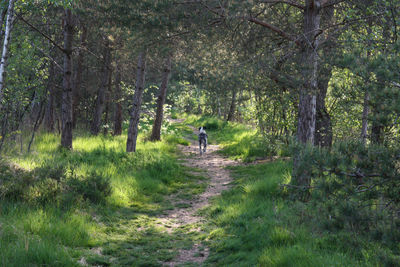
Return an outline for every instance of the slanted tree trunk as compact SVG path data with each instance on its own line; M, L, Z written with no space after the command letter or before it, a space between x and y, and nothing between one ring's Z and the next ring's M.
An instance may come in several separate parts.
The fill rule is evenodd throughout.
M121 71L118 64L116 71L115 82L115 103L114 124L114 130L113 134L116 135L121 135L122 133L122 102L121 104L122 99L122 95L121 88L120 83L121 85Z
M63 70L64 68L63 81L62 106L62 111L61 118L62 122L61 129L61 146L68 149L72 149L72 138L73 140L72 131L72 50L74 29L72 12L70 9L66 9L63 23L64 25L64 63Z
M81 94L80 89L81 91L82 75L83 69L84 51L81 49L86 46L87 32L87 28L83 25L81 26L82 32L80 38L80 47L77 58L77 62L76 71L74 75L73 94L73 128L77 127L76 126L77 119L79 115L78 111L78 107L80 100Z
M161 129L163 118L163 107L166 99L168 83L170 75L171 69L171 55L169 55L166 61L164 71L163 69L162 82L160 88L160 92L157 101L157 107L156 116L154 122L150 139L152 141L159 141L161 138Z
M231 102L229 110L227 117L227 121L232 121L234 118L234 116L236 108L236 100L237 92L234 88L232 91L232 95Z
M134 96L133 101L132 110L130 114L130 121L128 130L127 147L127 152L136 152L136 145L138 133L138 127L140 116L140 112L145 81L145 72L146 68L145 53L141 52L138 57L137 71L136 80L136 87Z
M11 37L11 34L14 17L14 4L15 0L9 0L9 4L8 6L6 26L4 36L3 48L2 53L0 65L0 107L2 106L1 104L4 92L5 79L6 73L6 68L8 57L9 49L9 45Z
M99 134L101 125L101 122L105 105L105 97L109 75L111 60L111 50L109 42L109 41L106 37L105 45L105 49L103 67L102 73L103 73L101 85L100 85L98 90L95 111L91 127L91 132L94 136L95 135Z

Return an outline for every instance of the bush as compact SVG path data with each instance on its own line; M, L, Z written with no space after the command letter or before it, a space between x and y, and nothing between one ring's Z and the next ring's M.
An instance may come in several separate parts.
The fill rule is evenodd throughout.
M353 232L366 233L372 238L382 241L395 247L400 241L400 189L399 149L373 145L365 146L356 142L349 142L335 144L331 149L325 149L309 147L300 149L298 153L299 160L296 172L301 173L307 172L312 182L311 201L316 208L321 226L327 230L334 231L341 229Z
M36 205L45 205L51 203L68 206L80 200L88 200L94 203L100 203L104 202L105 198L111 194L111 186L109 180L94 172L84 176L79 176L75 175L72 166L68 169L64 166L50 162L45 162L39 167L31 171L27 171L10 164L4 161L0 161L0 199L4 199L14 201L21 201Z
M92 172L89 176L84 179L81 177L71 177L67 182L66 199L79 199L80 196L84 200L88 200L94 203L104 203L106 197L111 194L111 189L110 180L94 172Z

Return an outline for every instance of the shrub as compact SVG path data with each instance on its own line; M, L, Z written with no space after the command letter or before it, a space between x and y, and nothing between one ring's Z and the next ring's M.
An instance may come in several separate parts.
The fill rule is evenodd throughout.
M12 165L4 161L0 161L0 167L1 171L0 176L0 198L15 201L23 201L32 204L45 205L51 203L68 206L80 200L88 200L94 203L100 203L104 202L105 198L111 194L110 180L94 172L89 173L89 175L81 176L74 175L73 167L67 168L59 164L52 164L52 161L45 162L39 167L31 171L27 171Z
M72 177L67 181L67 185L66 196L64 196L64 199L68 199L70 202L73 198L77 199L81 196L84 200L88 200L94 203L104 203L106 197L111 194L111 189L110 180L100 175L95 172L91 172L87 177Z
M375 145L365 146L356 142L349 142L335 144L331 149L324 149L308 147L300 150L297 172L306 172L312 177L311 201L319 212L318 216L321 226L328 230L335 230L342 229L353 232L368 233L371 237L395 246L400 240L400 212L400 164L399 160L400 150L396 148L391 148Z

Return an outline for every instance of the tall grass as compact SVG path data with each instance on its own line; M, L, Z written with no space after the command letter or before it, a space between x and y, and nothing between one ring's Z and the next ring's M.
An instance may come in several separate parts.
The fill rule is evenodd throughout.
M1 181L0 187L0 266L76 266L81 256L86 254L90 247L108 244L113 235L108 230L114 228L113 223L127 216L135 220L124 219L125 223L137 223L137 214L156 214L171 207L170 201L165 201L165 197L181 189L196 190L201 187L191 175L185 175L185 169L179 165L176 156L176 143L188 144L179 133L187 129L182 125L171 125L169 130L177 132L172 136L165 136L162 142L146 142L144 133L139 136L137 152L129 154L125 153L126 135L116 137L108 136L91 136L83 132L74 138L74 150L70 152L59 148L59 136L43 133L38 135L31 153L18 153L14 150L3 156ZM109 195L104 192L108 183L110 188ZM150 223L150 217L146 217L144 224ZM47 201L36 201L45 198Z
M379 244L369 243L361 238L345 232L332 233L320 231L314 219L316 213L304 203L288 200L288 196L280 188L279 183L286 183L290 177L291 163L282 161L277 161L272 163L233 167L231 172L235 178L235 187L214 201L210 208L205 211L212 222L210 235L211 255L207 261L209 265L224 266L375 266L381 266L378 250Z

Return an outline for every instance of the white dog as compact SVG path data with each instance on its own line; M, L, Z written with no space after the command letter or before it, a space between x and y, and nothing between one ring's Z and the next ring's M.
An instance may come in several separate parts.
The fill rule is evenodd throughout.
M202 127L199 127L199 133L198 137L199 141L199 145L200 155L201 155L206 152L207 144L207 140L208 136L205 130L206 129L203 125ZM203 145L203 150L202 148Z

